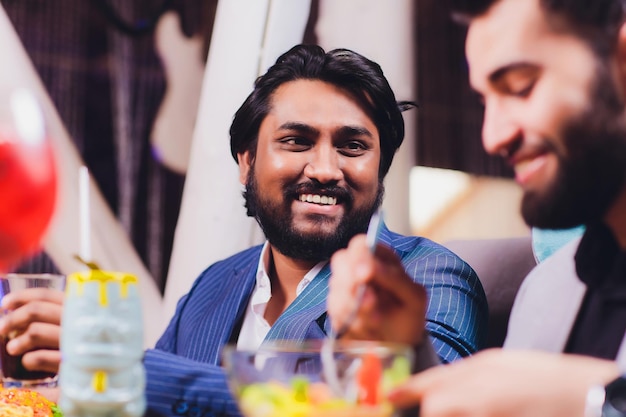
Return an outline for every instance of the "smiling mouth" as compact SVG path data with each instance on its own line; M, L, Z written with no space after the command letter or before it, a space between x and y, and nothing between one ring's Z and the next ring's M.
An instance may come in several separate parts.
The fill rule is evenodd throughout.
M323 195L315 194L300 194L298 199L302 202L312 203L322 205L337 205L337 198L335 197Z
M518 161L513 167L515 172L517 181L522 184L527 182L530 178L534 176L545 167L546 164L547 154L539 154L531 158L526 159Z

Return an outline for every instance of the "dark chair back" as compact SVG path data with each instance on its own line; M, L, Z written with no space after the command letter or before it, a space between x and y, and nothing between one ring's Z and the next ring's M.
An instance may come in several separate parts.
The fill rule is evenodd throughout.
M536 264L532 249L531 236L525 237L490 239L462 240L449 241L444 245L466 261L476 272L484 288L489 306L489 333L486 347L499 347L503 344L506 334L510 312L517 292L524 278Z

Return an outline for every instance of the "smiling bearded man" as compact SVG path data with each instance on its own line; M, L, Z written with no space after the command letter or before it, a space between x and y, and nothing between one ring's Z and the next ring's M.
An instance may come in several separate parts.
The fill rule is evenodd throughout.
M546 151L554 153L558 160L557 172L552 182L544 191L527 190L522 198L521 212L526 223L540 228L561 229L588 223L602 217L613 203L626 183L626 122L624 116L625 105L622 97L618 94L618 90L605 65L599 62L592 85L588 105L581 113L569 116L562 129L561 139L564 144L562 152L559 147L552 145L556 139L542 141ZM506 153L524 152L518 147L523 147L520 142L509 145Z
M158 412L167 413L172 404L184 403L207 412L238 414L236 403L228 392L225 375L220 366L220 353L225 343L233 343L240 349L257 349L262 343L279 339L300 341L325 338L332 327L326 305L329 290L330 256L356 235L365 232L371 216L380 205L384 194L383 180L404 137L403 111L412 105L398 101L378 65L353 51L340 49L327 52L315 45L298 45L281 56L267 72L256 80L253 90L235 114L230 131L232 157L238 162L240 182L245 186L244 197L249 216L254 216L264 231L267 241L208 267L198 278L189 293L180 301L176 314L155 349L146 351L147 389L148 405ZM424 367L440 362L447 363L475 352L485 340L487 308L484 292L474 271L462 260L445 248L424 238L396 234L383 225L378 250L393 250L402 260L402 268L406 268L407 289L401 297L388 300L393 309L410 303L409 318L421 317L420 323L404 328L401 336L388 341L412 344L418 352L423 352L419 366ZM353 303L354 294L342 294L347 306ZM395 323L406 323L405 319L399 318Z
M466 47L470 84L485 102L482 142L488 154L504 156L515 170L515 179L523 190L522 213L529 226L558 229L584 223L585 233L542 261L526 278L518 292L509 320L504 350L490 350L453 365L425 371L391 396L398 406L420 403L420 416L595 417L626 417L626 105L626 3L622 0L452 0L457 16L468 24Z

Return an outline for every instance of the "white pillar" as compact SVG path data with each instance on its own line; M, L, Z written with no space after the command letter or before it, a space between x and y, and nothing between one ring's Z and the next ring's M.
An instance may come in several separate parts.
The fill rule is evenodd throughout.
M204 78L201 98L179 218L176 230L165 295L165 316L171 317L179 298L188 291L192 283L201 271L213 263L261 241L263 236L254 220L246 216L237 166L230 153L228 132L234 113L252 90L254 80L282 53L302 40L310 8L310 0L229 0L219 2Z

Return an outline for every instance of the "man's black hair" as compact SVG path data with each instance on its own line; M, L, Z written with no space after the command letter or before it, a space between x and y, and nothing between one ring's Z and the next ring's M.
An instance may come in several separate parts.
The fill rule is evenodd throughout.
M381 149L381 161L379 169L379 178L383 178L388 171L395 153L402 143L404 136L404 122L400 112L413 105L408 102L397 102L394 94L379 65L357 53L347 49L336 49L326 53L321 47L314 45L297 45L279 57L274 65L269 68L267 72L255 81L254 89L236 113L230 129L231 143L231 154L237 161L237 154L250 150L251 156L255 155L259 129L262 121L270 111L271 98L275 90L284 83L301 79L310 80L319 80L336 86L350 93L363 107L378 129Z
M539 0L542 9L548 13L549 20L555 28L573 33L588 43L599 56L606 56L614 52L620 27L624 21L625 0ZM453 12L455 20L466 23L486 13L495 4L502 0L448 0Z

